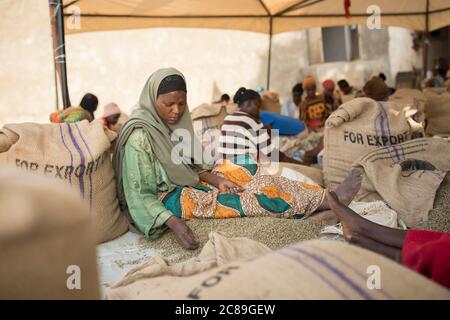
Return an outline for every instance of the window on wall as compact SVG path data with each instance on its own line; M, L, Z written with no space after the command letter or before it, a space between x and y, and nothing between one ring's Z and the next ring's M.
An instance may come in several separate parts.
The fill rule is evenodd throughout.
M308 32L309 58L310 64L314 64L331 62L350 61L359 59L359 41L358 26L341 26L339 27L326 27L309 29Z

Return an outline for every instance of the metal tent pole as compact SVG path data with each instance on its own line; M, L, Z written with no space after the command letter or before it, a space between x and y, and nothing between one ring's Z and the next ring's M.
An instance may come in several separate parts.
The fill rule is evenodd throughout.
M426 79L428 67L428 61L429 45L428 41L429 35L429 0L427 0L426 2L426 6L425 27L425 32L423 36L423 79Z
M273 19L274 18L270 17L270 21L269 38L268 60L267 82L266 86L268 92L270 88L271 67L272 53L272 35Z
M50 15L51 21L54 54L54 58L55 68L60 80L61 87L61 91L63 102L64 108L67 108L71 106L69 95L67 77L65 47L64 19L63 16L63 7L62 0L49 0Z

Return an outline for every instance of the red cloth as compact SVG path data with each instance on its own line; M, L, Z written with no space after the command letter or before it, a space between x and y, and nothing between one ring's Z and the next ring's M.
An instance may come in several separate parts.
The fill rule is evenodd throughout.
M345 17L348 18L350 18L351 15L350 12L351 1L349 0L344 0Z
M407 233L403 244L402 255L403 264L413 270L450 289L450 234L448 233L417 230L409 230Z

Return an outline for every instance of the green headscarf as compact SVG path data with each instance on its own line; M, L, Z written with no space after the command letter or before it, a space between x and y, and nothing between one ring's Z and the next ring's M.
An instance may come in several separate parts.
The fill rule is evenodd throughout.
M134 129L140 128L144 130L148 136L152 150L159 161L164 168L171 182L176 185L189 186L194 186L198 184L199 180L199 173L211 168L203 164L201 158L201 150L194 150L194 146L201 146L200 141L194 141L195 137L189 110L187 106L180 120L175 124L169 124L162 120L157 113L156 106L157 94L160 83L167 77L173 75L179 75L184 79L182 73L173 68L166 68L164 69L159 69L150 76L145 85L140 96L139 103L139 108L134 111L121 130L114 149L113 162L113 167L115 171L118 195L119 202L122 210L127 207L123 188L122 169L123 159L125 151L125 145L127 141ZM183 136L183 143L189 143L192 157L186 155L178 156L177 160L181 164L176 164L172 159L172 151L174 147L180 148L182 143L170 140L172 135L175 137ZM176 135L175 129L184 129L183 135ZM185 139L188 133L192 140Z

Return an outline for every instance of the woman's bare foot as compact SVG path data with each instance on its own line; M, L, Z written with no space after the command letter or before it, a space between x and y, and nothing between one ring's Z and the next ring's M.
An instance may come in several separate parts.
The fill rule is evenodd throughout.
M383 248L383 254L399 260L392 253L394 249L398 250L403 248L403 243L408 231L384 226L373 222L361 216L340 202L335 193L327 190L326 197L327 201L330 207L337 216L342 225L344 236L347 241L362 245L361 244L361 238L366 245L369 240L381 244L377 247ZM399 254L396 250L394 254Z
M349 205L360 189L362 181L362 169L358 168L354 168L343 182L337 186L336 190L334 191L338 197L339 201L345 205Z
M195 239L194 235L191 229L187 226L185 222L178 218L173 216L167 220L166 224L175 234L177 241L185 248L190 250L194 250L198 248L199 244Z
M341 184L337 186L336 190L334 191L338 197L339 201L345 205L349 205L360 189L362 181L362 169L358 168L354 168L347 177ZM328 203L328 197L325 197L322 203L316 211L322 211L332 209Z
M338 223L339 222L337 217L335 214L332 210L325 210L327 211L322 211L314 213L305 220L308 220L319 221L323 222L328 225L334 225Z
M347 241L352 242L357 239L359 239L359 236L365 234L360 224L364 218L360 217L358 214L342 203L340 201L335 193L331 191L327 191L326 196L327 202L331 209L335 213L342 225L344 237Z

